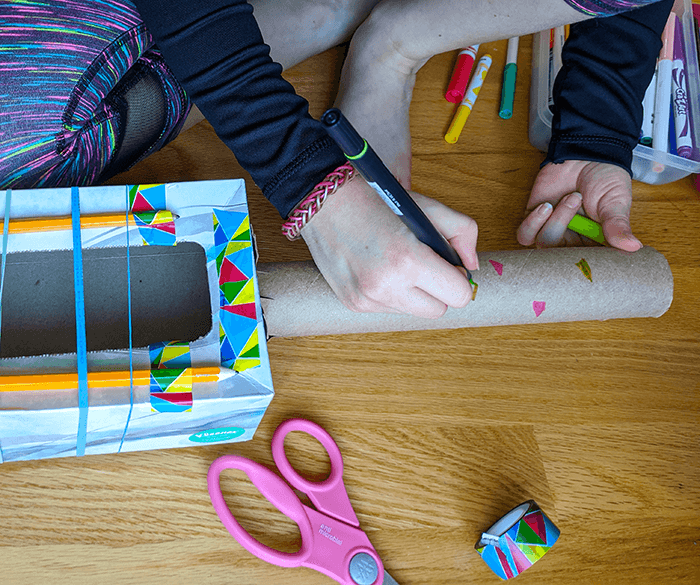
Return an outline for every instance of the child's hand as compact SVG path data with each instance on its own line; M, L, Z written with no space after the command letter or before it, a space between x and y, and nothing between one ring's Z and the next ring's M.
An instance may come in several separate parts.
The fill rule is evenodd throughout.
M343 304L355 312L405 313L428 318L437 318L443 315L449 305L456 308L465 307L471 299L472 289L462 270L451 265L417 239L362 178L358 177L329 197L317 215L311 219L301 232L319 269ZM436 227L450 242L468 269L478 269L478 260L476 254L477 226L474 220L431 199L415 193L410 193Z
M595 162L570 160L560 164L549 163L538 173L527 206L528 215L517 230L517 239L524 246L534 245L541 248L565 245L582 245L591 242L566 228L581 206L588 217L602 224L606 241L612 246L628 251L635 251L642 247L641 243L632 233L629 219L632 199L631 180L629 174L617 165Z

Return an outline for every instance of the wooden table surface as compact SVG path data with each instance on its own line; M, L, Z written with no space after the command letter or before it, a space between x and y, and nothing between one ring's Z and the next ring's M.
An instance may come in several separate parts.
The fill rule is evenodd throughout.
M499 582L473 549L478 536L509 509L532 497L562 531L560 539L546 556L518 578L520 584L700 584L700 434L699 430L700 330L700 198L690 177L659 187L635 182L632 221L637 237L666 255L674 274L675 292L671 309L661 318L270 340L269 349L276 394L254 439L246 443L148 452L3 464L0 468L0 584L192 585L323 584L333 581L308 569L280 569L251 556L231 538L212 509L204 481L209 464L221 454L237 453L271 465L271 434L282 420L298 415L318 422L334 436L344 455L347 490L362 525L389 571L401 585ZM450 146L442 139L454 108L442 98L456 55L437 55L420 71L412 107L414 188L474 217L480 225L479 250L518 249L515 233L542 155L529 144L527 131L531 38L521 40L515 116L507 122L497 117L506 42L489 43L495 62L459 143ZM111 183L140 183L235 178L245 175L205 121ZM241 475L231 472L223 482L227 500L245 527L268 544L292 551L300 544L297 527L272 508ZM332 102L344 53L341 46L304 63L285 74L319 116ZM304 243L288 243L281 234L278 214L247 178L251 214L262 262L309 259ZM293 436L288 452L291 460L310 477L322 478L329 465L318 443Z

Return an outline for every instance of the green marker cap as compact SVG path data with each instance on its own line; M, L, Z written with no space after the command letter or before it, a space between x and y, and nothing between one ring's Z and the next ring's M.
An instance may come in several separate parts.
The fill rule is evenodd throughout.
M601 225L587 217L577 214L573 218L568 225L568 228L575 232L601 244L605 244L605 239Z

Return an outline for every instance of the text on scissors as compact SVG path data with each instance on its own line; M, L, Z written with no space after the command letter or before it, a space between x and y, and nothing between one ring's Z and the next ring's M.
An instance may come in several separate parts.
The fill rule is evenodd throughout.
M326 525L321 524L319 531L318 530L319 534L341 546L343 541L331 534L332 528Z

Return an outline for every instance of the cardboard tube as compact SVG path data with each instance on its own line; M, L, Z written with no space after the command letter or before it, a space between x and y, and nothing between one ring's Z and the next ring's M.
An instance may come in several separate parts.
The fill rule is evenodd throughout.
M660 317L670 306L673 294L673 277L668 263L662 254L649 247L630 253L607 247L528 249L479 253L480 270L473 273L478 286L476 298L463 309L449 309L440 319L428 319L399 314L355 313L342 305L312 262L276 263L260 264L257 269L264 314L269 337L287 337L354 333L456 328L646 317Z

